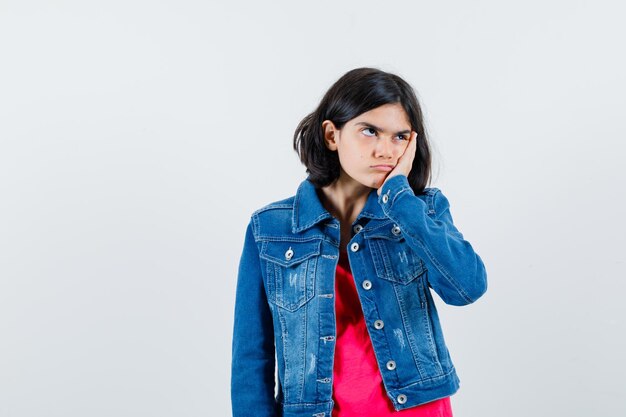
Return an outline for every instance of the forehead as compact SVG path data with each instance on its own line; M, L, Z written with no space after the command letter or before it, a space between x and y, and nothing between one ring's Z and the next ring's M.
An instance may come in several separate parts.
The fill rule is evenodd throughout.
M363 113L348 122L353 125L355 125L361 122L366 123L370 123L380 127L386 130L398 130L410 128L410 123L406 112L400 103L393 103L383 105Z

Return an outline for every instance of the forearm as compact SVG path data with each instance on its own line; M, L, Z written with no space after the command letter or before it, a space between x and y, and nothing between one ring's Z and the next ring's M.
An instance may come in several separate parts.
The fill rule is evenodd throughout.
M429 283L446 303L454 305L464 305L474 302L487 290L487 280L485 267L480 257L474 250L470 242L464 239L460 231L454 226L447 198L438 190L434 196L435 217L428 216L428 206L423 200L415 195L409 184L406 176L400 175L391 178L384 184L379 197L379 201L386 215L399 226L409 246L414 249L427 265Z

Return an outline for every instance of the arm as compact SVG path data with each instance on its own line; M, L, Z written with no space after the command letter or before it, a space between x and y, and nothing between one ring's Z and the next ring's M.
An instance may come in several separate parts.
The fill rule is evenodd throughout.
M239 266L236 293L232 347L231 382L231 400L233 417L277 417L277 410L274 397L275 377L275 360L273 323L264 288L260 265L258 248L254 238L253 220L251 219L246 231L245 240Z
M427 215L427 204L414 194L405 175L396 175L385 182L382 187L379 200L385 214L399 226L407 242L427 264L429 284L445 303L452 305L466 305L475 301L487 291L487 279L485 267L480 257L453 223L448 200L439 189L434 195L435 219Z

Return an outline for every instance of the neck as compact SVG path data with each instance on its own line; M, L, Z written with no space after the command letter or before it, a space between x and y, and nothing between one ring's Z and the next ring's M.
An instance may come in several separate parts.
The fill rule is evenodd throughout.
M372 189L357 182L357 181L340 176L336 181L329 185L320 189L318 193L322 205L337 219L343 224L351 225L362 210L366 203L368 196Z

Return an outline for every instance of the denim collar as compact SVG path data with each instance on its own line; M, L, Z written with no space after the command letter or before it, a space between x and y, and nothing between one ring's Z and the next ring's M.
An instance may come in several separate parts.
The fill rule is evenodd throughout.
M305 230L326 219L332 219L333 217L323 206L317 194L314 184L307 178L302 181L297 190L293 204L292 232L295 233ZM372 189L369 194L365 205L356 220L366 217L373 219L384 219L386 217L378 200L379 197L376 189Z

